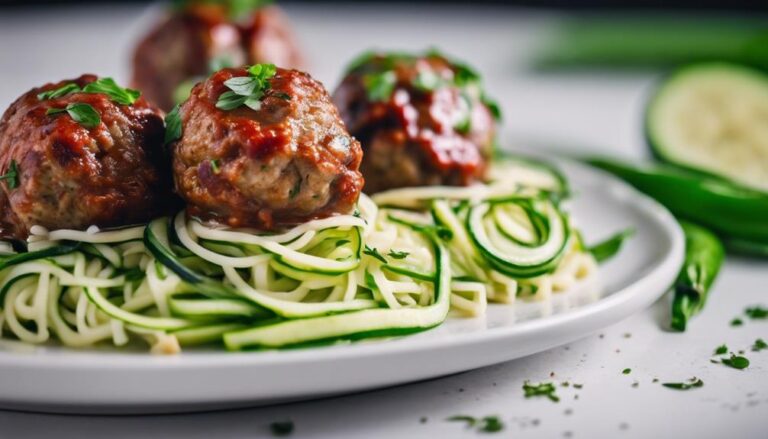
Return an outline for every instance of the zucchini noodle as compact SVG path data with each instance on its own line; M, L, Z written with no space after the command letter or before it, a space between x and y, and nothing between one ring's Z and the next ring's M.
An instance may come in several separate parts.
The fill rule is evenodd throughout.
M80 349L106 344L129 349L149 345L151 353L174 354L184 346L221 342L229 349L274 348L408 334L440 325L450 313L473 317L485 314L490 302L510 303L516 300L545 300L595 272L596 263L583 246L577 232L558 201L568 193L563 177L543 165L519 160L508 162L492 169L489 183L467 188L437 187L400 189L378 194L373 199L361 194L355 213L311 221L276 234L204 224L181 213L143 225L115 230L51 230L33 226L25 251L16 252L10 243L0 242L0 334L33 345L54 341Z

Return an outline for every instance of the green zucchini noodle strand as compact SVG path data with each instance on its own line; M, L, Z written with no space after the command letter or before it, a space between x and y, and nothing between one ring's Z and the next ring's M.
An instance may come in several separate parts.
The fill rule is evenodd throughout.
M543 165L513 160L491 170L491 181L468 188L438 187L400 189L376 195L374 199L361 195L354 213L310 221L275 233L203 223L180 212L172 217L157 218L148 224L103 231L93 226L84 231L32 227L26 251L16 252L10 243L0 242L0 335L31 344L46 344L54 340L66 346L83 349L105 344L132 350L149 344L152 353L177 353L184 346L222 342L228 349L273 348L408 334L438 326L451 312L461 316L483 316L491 302L510 303L516 300L546 300L596 272L596 265L559 201L568 193L564 179Z

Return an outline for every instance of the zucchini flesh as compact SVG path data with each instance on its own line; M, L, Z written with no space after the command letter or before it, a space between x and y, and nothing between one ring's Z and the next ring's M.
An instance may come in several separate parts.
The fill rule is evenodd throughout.
M661 86L649 105L646 117L646 129L648 141L655 155L663 161L694 170L716 175L753 189L768 192L768 75L746 67L723 63L706 63L683 68L672 74Z
M284 321L273 325L267 325L242 331L228 333L223 336L225 345L228 349L239 350L247 347L280 348L311 343L322 343L373 337L394 336L422 331L438 325L445 320L450 306L450 261L446 251L442 244L435 242L436 277L433 281L435 290L435 303L425 307L392 309L371 309L328 316Z

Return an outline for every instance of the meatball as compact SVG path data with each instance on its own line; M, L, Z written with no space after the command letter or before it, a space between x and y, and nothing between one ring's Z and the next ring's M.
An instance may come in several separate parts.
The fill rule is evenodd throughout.
M358 170L362 156L360 145L347 131L325 88L306 73L279 68L268 77L257 105L242 105L227 109L216 108L224 93L230 93L226 82L233 78L249 77L249 70L242 68L228 68L219 71L194 87L190 97L179 109L182 125L182 136L172 144L174 177L177 192L186 200L188 213L195 217L236 227L253 227L263 230L273 230L314 219L352 211L363 185L362 176Z
M0 235L7 238L26 239L33 224L51 229L84 229L91 225L103 227L118 226L147 221L161 211L161 206L167 205L171 193L170 175L163 151L164 122L161 111L140 97L131 105L118 104L106 94L78 91L98 78L93 75L83 75L76 79L62 81L31 90L20 97L6 110L0 122L0 171L4 176L0 188ZM64 111L73 105L80 108L90 106L97 114L97 120L75 121L78 114ZM47 98L38 94L60 90L65 86L75 90L61 96Z
M478 76L466 66L452 62L436 52L421 56L398 54L383 55L373 54L365 56L352 66L334 94L334 100L347 127L363 146L364 156L361 168L366 180L365 192L372 193L399 187L434 185L467 185L483 179L487 164L493 153L495 137L495 119L498 115L498 107L483 94Z
M148 99L166 111L185 98L194 83L220 67L240 66L246 63L269 62L288 67L300 67L302 62L290 24L280 9L275 6L260 7L242 17L232 17L232 11L225 4L199 1L186 1L181 8L174 10L141 41L134 52L132 85L143 91Z

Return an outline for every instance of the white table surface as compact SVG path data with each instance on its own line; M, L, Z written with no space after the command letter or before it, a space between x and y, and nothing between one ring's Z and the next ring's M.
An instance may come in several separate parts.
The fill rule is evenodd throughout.
M747 353L752 366L742 371L709 362L714 348L725 342L732 350L748 349L758 336L768 340L768 321L746 321L742 327L730 327L729 322L751 304L768 305L768 272L764 263L730 257L702 315L695 319L686 333L670 333L660 328L668 318L668 296L644 312L583 340L520 360L431 381L343 397L253 409L187 415L138 417L79 417L0 411L0 437L117 438L232 438L269 436L268 423L289 418L295 425L294 437L342 438L471 437L479 434L444 419L455 414L498 415L507 428L492 437L657 438L755 438L768 436L768 351ZM437 12L405 5L343 6L300 4L288 8L311 63L310 71L332 89L346 61L366 48L421 49L436 45L476 66L485 76L488 90L502 103L505 117L503 138L507 144L523 147L535 144L566 150L578 147L630 157L644 156L640 113L655 75L626 73L534 74L524 68L537 40L558 21L555 15L490 8L436 7ZM104 5L65 9L0 11L0 107L5 107L22 92L36 85L88 72L114 76L124 83L128 76L128 52L148 13L137 7ZM582 383L583 389L559 388L560 402L523 398L522 384L525 380ZM685 392L669 390L652 381L681 381L693 376L703 379L705 387Z

